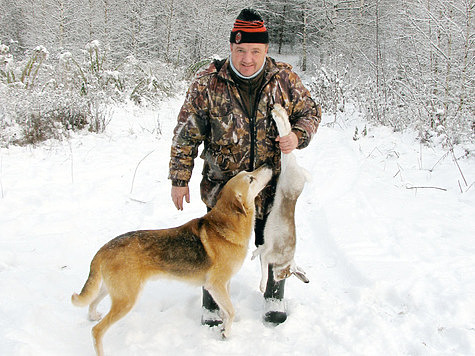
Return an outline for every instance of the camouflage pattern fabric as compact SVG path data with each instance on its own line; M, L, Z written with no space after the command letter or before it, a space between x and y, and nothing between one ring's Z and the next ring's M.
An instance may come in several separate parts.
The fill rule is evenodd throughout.
M238 90L231 76L228 60L223 63L213 63L204 71L199 73L187 92L186 98L179 114L172 143L169 176L173 185L185 186L190 180L199 145L204 142L204 148L201 157L204 161L201 195L203 202L209 207L213 207L220 191L226 182L242 170L252 170L266 164L274 169L274 178L256 199L256 217L261 218L270 211L275 191L275 183L280 170L280 160L281 152L275 139L279 135L271 116L271 112L274 104L279 103L287 110L293 130L299 138L298 149L306 147L316 132L321 119L321 109L315 103L297 75L288 64L277 62L267 56L263 85L258 94L258 100L254 117L248 117Z

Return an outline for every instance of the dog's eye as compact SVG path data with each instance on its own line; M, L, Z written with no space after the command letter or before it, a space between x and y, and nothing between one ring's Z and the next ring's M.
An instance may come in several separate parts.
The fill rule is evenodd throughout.
M250 179L250 183L252 183L255 179L255 177L251 176L248 178Z

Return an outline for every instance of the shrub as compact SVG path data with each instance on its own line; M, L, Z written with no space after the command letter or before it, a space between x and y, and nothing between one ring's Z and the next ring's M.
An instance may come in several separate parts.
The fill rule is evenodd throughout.
M110 106L117 102L131 100L136 104L147 105L154 105L168 96L174 95L179 88L179 71L160 62L152 63L141 63L130 56L123 63L114 66L107 61L108 57L98 41L92 41L76 55L71 52L63 52L55 59L51 59L46 49L40 46L36 47L25 61L15 62L7 46L0 44L0 146L12 144L34 144L49 139L59 139L69 136L70 132L87 129L92 132L103 132L111 119Z

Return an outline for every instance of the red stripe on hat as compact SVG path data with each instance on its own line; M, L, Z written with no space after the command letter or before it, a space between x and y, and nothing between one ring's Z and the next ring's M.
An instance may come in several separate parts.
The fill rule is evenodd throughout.
M236 20L233 27L232 32L240 31L249 32L266 32L267 30L264 24L264 21L250 21Z

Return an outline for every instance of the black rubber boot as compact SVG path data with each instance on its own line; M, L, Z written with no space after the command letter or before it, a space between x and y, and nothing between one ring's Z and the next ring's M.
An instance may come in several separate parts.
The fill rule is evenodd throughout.
M202 302L203 312L201 320L202 325L206 325L211 327L216 326L222 324L222 321L219 315L219 307L212 297L210 293L204 288L202 290Z
M271 264L268 269L268 279L264 296L266 304L266 311L264 315L264 321L274 325L278 325L286 321L287 315L285 308L284 299L283 301L284 295L285 279L275 283L273 271Z

